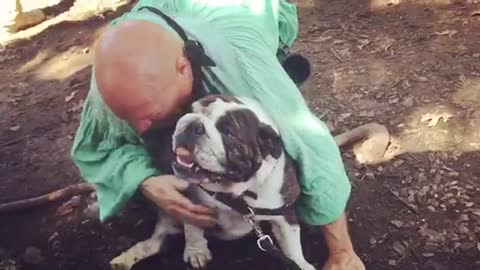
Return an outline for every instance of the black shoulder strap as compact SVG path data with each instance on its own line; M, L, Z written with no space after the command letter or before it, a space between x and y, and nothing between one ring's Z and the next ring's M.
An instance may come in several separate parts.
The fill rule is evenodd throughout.
M154 7L148 6L144 6L139 9L139 11L145 9L162 17L165 21L173 30L177 32L179 36L183 39L184 43L184 48L186 56L188 57L191 63L194 80L193 85L193 95L194 99L198 99L208 94L203 85L203 81L206 79L201 69L202 66L215 66L214 62L209 56L205 54L204 50L201 44L197 41L189 39L187 35L183 29L175 21L160 10Z
M215 199L230 207L234 210L238 212L243 215L251 214L251 210L257 215L272 215L270 216L279 215L283 215L289 208L290 210L291 205L284 205L278 208L271 209L269 208L258 208L250 207L246 202L243 197L245 196L254 199L258 198L257 194L249 190L245 191L241 196L234 198L231 193L217 192L213 192L208 190L201 186L199 187L212 196L215 196Z

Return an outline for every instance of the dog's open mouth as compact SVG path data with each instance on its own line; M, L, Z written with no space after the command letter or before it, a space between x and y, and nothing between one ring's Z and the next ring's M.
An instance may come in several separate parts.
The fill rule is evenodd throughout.
M207 170L203 168L198 164L190 151L185 148L181 147L177 147L175 150L176 158L172 165L174 171L177 176L184 178L189 181L196 183L214 183L222 181L225 177L225 174L215 173Z

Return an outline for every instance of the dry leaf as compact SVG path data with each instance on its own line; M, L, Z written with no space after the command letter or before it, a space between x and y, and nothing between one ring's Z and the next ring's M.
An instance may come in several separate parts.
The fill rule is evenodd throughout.
M428 113L423 115L420 120L422 122L429 122L428 125L429 127L433 127L437 125L440 120L443 119L443 122L446 123L453 115L447 112L442 113L436 112L434 113Z
M21 126L20 128L20 125L17 125L10 127L9 130L14 132L20 130Z
M434 253L426 252L427 253L422 253L422 256L427 258L430 257L434 256L435 254Z
M402 243L398 241L397 241L393 243L392 248L397 255L402 256L406 253L407 249L407 247Z
M341 49L337 50L338 53L343 60L344 56L345 58L349 58L351 55L350 49L348 48L343 48L345 49Z
M420 76L416 76L416 78L415 79L420 82L428 82L429 81L426 77Z
M387 51L394 45L395 41L396 40L389 38L387 38L380 41L380 45L378 47L374 52L378 52Z
M398 228L400 228L404 226L405 225L404 222L403 222L399 220L394 220L390 221L391 224Z
M78 91L74 91L66 97L65 98L65 102L69 103L67 102L69 102L74 98Z
M370 44L370 40L368 39L357 39L357 40L360 44L360 45L356 47L360 50L362 50L366 45Z
M451 37L457 33L459 32L456 30L444 30L446 31L439 32L435 32L436 35L442 36L449 35L447 36Z
M406 107L411 107L414 103L414 97L412 96L408 96L410 97L407 97L403 100L401 104Z
M49 243L53 241L53 240L59 236L58 232L54 232L49 238L47 241Z
M317 37L317 41L318 41L322 42L327 41L333 38L331 37L333 36L325 35L321 35L318 39Z
M69 107L68 112L76 112L82 109L84 104L84 101L82 100L80 100L78 104L73 103L75 104L70 108Z
M343 113L339 115L338 120L340 122L346 121L344 120L346 119L352 115L352 113Z
M480 16L480 10L477 10L473 12L470 16L473 16L471 17L476 16Z

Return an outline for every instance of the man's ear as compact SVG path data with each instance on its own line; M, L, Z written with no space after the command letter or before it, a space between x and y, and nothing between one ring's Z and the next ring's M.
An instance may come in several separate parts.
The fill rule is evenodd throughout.
M259 123L258 136L258 144L263 158L271 154L273 158L278 158L281 156L283 149L283 144L281 138L274 129L270 126L263 123Z
M189 79L193 80L193 76L191 68L191 64L190 61L184 56L182 55L177 58L176 65L177 73L186 78Z

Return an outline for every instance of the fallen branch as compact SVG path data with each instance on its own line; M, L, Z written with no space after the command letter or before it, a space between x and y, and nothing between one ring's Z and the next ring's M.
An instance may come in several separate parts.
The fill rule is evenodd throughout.
M416 214L418 214L418 208L399 196L398 194L391 190L389 190L389 193L395 197L398 200L411 211Z
M0 204L0 214L22 210L33 207L42 205L48 202L52 202L66 197L71 197L80 194L93 191L95 190L94 185L87 183L82 183L78 184L74 184L58 190L39 196L31 198L5 203Z
M330 50L335 57L341 62L342 62L344 61L342 57L338 54L339 53L334 50L336 49L330 48Z
M28 138L28 136L24 136L22 137L18 137L16 138L5 142L1 142L0 144L0 148L1 148L13 145L19 143Z

